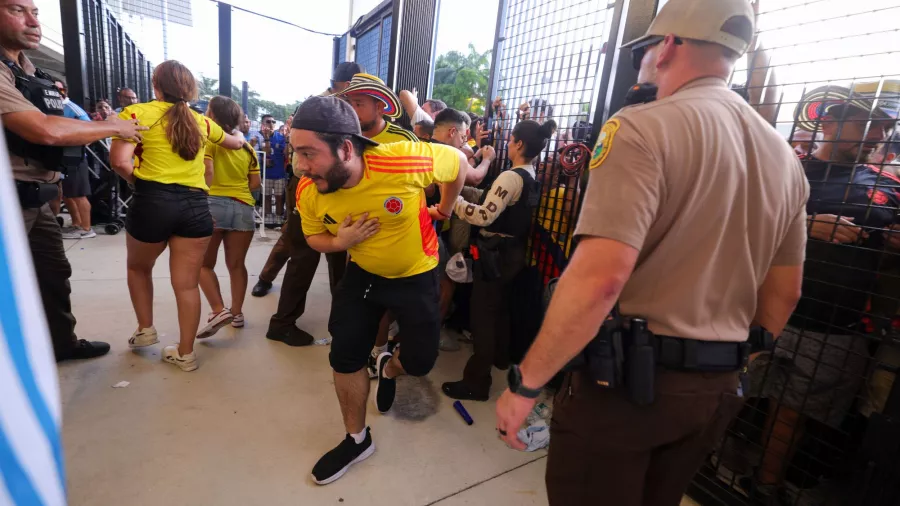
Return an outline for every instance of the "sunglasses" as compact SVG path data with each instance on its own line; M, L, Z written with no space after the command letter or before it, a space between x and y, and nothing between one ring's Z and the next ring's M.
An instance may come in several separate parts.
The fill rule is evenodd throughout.
M273 120L267 120L266 119L265 124L269 124L273 125L277 122Z
M634 47L631 49L632 63L634 70L640 70L641 64L642 61L647 49L661 43L664 39L664 37L655 37L647 41L639 47ZM684 40L676 36L673 41L677 45L682 45Z

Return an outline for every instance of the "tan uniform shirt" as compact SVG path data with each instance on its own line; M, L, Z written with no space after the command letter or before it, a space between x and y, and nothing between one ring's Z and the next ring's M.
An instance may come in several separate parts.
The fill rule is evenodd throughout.
M15 87L15 77L10 69L4 64L0 63L0 115L11 113L27 111L39 111L39 109L26 99ZM35 160L26 160L19 156L9 153L10 161L12 166L15 179L22 181L55 182L59 177L59 172L46 170L41 163ZM18 64L24 70L26 74L33 75L36 69L24 53L20 53ZM0 47L0 53L3 57L7 58L4 50Z
M800 162L785 140L719 78L705 78L691 82L671 96L652 103L625 108L604 125L592 158L589 184L575 234L608 238L630 245L640 251L635 270L619 297L623 315L647 317L651 330L658 334L712 341L745 341L757 306L757 292L771 266L797 266L804 262L806 237L805 206L810 190Z

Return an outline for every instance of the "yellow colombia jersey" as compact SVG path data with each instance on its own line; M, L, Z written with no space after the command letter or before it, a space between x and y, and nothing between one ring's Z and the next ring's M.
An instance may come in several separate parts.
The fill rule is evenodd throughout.
M208 190L205 180L204 155L206 142L217 144L222 142L225 134L221 127L208 118L192 110L191 112L197 121L203 139L200 150L194 160L186 161L175 152L166 137L163 116L173 104L159 101L128 106L117 116L122 119L137 119L142 126L148 126L149 130L141 132L143 140L134 148L136 160L134 174L139 179L166 184L176 184Z
M412 133L386 120L386 127L378 134L370 139L380 144L384 144L396 142L401 142L405 141L418 142L418 138Z
M301 216L303 233L308 236L329 232L336 235L339 226L348 215L355 221L364 213L379 218L381 228L375 235L350 249L351 260L368 272L387 278L401 278L423 273L435 268L438 262L438 245L436 233L426 207L423 189L433 182L448 182L456 180L459 170L459 152L452 147L427 143L401 142L368 147L363 154L364 174L358 185L328 194L320 194L312 180L305 178L300 180L297 190L297 206Z
M243 149L233 150L227 149L211 143L207 143L205 157L213 161L214 167L213 181L208 194L214 196L231 197L252 206L256 203L251 194L248 179L249 174L261 174L258 164L251 168L251 162L257 158L254 150L246 143Z

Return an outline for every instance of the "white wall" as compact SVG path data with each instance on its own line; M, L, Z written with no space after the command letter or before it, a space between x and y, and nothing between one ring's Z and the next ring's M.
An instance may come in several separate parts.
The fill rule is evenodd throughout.
M42 45L58 53L63 54L63 41L61 23L60 5L58 0L34 0L35 5L39 8L39 18L41 23L43 36Z

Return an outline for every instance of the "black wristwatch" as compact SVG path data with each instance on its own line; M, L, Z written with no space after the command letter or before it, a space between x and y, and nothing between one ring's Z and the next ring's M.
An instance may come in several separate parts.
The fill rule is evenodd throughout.
M542 388L532 389L525 387L522 383L522 376L518 365L512 365L509 370L508 375L508 383L510 391L514 394L530 399L535 399L541 394Z

